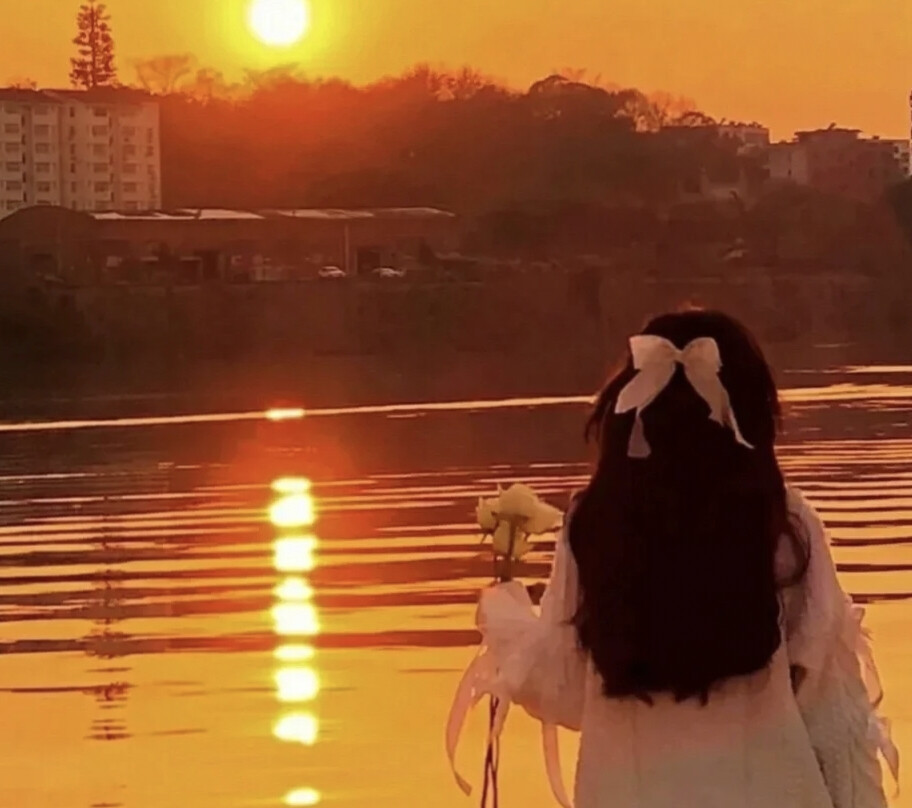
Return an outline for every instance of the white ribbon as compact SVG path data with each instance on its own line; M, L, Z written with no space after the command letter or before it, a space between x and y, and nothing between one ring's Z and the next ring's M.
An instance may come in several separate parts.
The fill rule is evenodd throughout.
M483 641L481 649L464 673L461 679L451 706L446 726L446 751L451 770L459 787L466 796L471 796L472 786L457 770L456 759L459 741L469 713L486 695L496 699L498 704L489 741L499 740L511 706L510 688L497 664L495 656ZM548 780L556 801L564 808L573 808L564 783L559 752L558 729L555 725L542 722L542 746ZM523 624L537 621L531 610L531 603L524 587L519 587L522 597L518 598L496 590L488 590L482 597L495 598L500 609L505 611L507 621L511 619ZM485 628L482 622L479 626L484 637Z
M465 671L450 709L446 727L446 751L451 770L461 791L468 797L472 794L472 785L457 771L456 757L460 736L469 713L486 694L498 699L498 707L489 741L498 739L502 732L511 703L509 696L496 682L497 675L490 657L483 650ZM560 760L557 726L542 723L542 746L548 780L556 801L564 808L573 808L564 784Z
M667 339L653 335L639 335L631 338L630 345L634 368L639 372L623 389L618 397L615 408L617 415L635 410L636 416L628 447L628 456L632 458L647 458L651 451L645 436L641 417L642 413L665 389L673 377L678 363L683 366L686 377L693 388L709 407L711 420L731 429L738 443L750 449L754 448L742 435L732 408L728 393L718 376L722 365L718 344L713 338L705 337L693 340L683 349L679 349Z

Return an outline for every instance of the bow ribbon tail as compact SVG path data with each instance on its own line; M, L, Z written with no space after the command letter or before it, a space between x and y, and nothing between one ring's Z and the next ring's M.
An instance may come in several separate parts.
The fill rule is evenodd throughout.
M446 726L446 751L451 771L454 776L459 787L466 796L470 796L472 792L472 786L459 773L456 766L456 753L464 725L469 713L480 698L479 686L484 676L483 672L486 664L483 654L479 654L467 668L459 684L451 706Z
M572 808L572 804L564 785L560 761L557 726L551 724L542 724L542 741L547 775L552 792L558 803L564 808Z
M722 416L724 425L728 426L732 432L738 444L749 449L753 449L756 447L745 439L741 431L731 404L729 394L719 382L723 401L723 411Z
M644 459L649 457L651 453L651 448L646 438L640 410L637 409L628 444L628 457L635 459Z

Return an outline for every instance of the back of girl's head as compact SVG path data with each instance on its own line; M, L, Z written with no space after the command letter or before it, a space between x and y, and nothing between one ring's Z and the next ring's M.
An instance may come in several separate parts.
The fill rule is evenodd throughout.
M669 383L642 413L642 427L651 452L645 459L629 456L635 413L615 414L618 396L636 374L631 358L600 395L588 429L599 443L599 461L589 485L577 500L570 520L569 539L580 570L581 600L576 622L582 645L590 652L609 696L648 696L667 691L679 699L708 696L714 683L765 668L780 643L779 590L783 582L776 579L776 550L784 537L793 542L799 563L794 576L802 576L807 556L802 541L789 520L785 485L774 451L780 412L775 382L759 346L744 326L725 314L709 311L688 311L656 317L642 332L663 338L681 350L698 338L713 338L723 362L719 375L748 448L737 441L733 430L710 418L710 407L692 386L680 364Z

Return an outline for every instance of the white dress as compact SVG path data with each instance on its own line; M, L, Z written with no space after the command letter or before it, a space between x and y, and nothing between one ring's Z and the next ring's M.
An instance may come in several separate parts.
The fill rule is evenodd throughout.
M861 629L861 613L840 588L824 529L814 510L797 492L790 492L790 508L805 525L811 541L811 562L806 581L786 596L782 645L765 671L724 682L705 707L694 700L680 704L662 695L650 706L636 699L610 699L603 696L600 678L585 653L578 649L575 629L569 623L578 602L577 568L565 536L558 541L552 576L538 616L521 584L505 584L484 593L477 619L484 638L483 652L463 681L476 700L486 692L519 705L544 724L549 773L558 801L565 802L554 747L557 725L582 732L575 784L575 808L885 808L878 751L882 751L895 775L899 759L889 737L889 727L875 715L880 692L866 636ZM808 672L795 697L790 676L790 665L799 665ZM458 736L459 716L454 716L449 729L449 741Z

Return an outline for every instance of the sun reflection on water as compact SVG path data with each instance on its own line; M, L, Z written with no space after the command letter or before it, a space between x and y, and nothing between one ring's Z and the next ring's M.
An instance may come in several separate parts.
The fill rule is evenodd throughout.
M305 410L301 408L275 408L268 410L265 414L267 419L274 422L278 422L292 420L299 420L305 417Z
M317 806L321 801L321 794L314 789L306 788L301 789L297 789L288 793L285 798L285 804L289 806L296 807Z
M286 641L276 647L274 657L280 664L273 674L277 701L283 705L298 705L314 702L319 696L321 685L319 673L313 664L317 654L314 646L304 641L320 634L319 616L313 601L315 593L311 584L304 575L315 570L318 539L314 534L299 534L294 531L312 527L317 520L310 479L295 477L282 477L272 483L271 489L277 497L268 508L269 521L277 530L273 549L275 570L282 575L273 588L276 600L271 609L275 633ZM319 720L314 712L295 710L280 715L273 727L273 736L282 742L313 746L319 738ZM321 802L320 792L308 786L288 791L283 802L290 806L315 806Z
M286 494L271 504L269 511L270 520L276 528L299 528L313 525L315 521L314 505L312 496L306 492Z
M282 741L292 743L299 743L306 746L312 746L316 743L319 733L319 724L316 716L309 712L294 712L283 715L274 726L274 736Z
M272 489L276 494L292 495L309 493L313 484L308 478L292 477L286 477L275 480L272 484Z
M300 644L285 644L277 647L274 652L274 655L277 660L283 662L301 662L310 661L314 659L316 652L313 646Z
M275 674L278 698L282 703L297 703L313 701L320 692L320 683L318 674L313 668L301 666L281 668Z
M300 573L313 571L316 565L314 554L317 546L317 538L311 534L304 536L294 536L276 539L274 546L274 565L277 571L285 573Z

